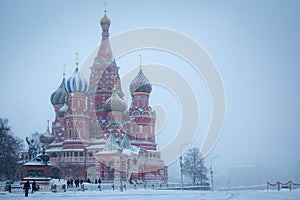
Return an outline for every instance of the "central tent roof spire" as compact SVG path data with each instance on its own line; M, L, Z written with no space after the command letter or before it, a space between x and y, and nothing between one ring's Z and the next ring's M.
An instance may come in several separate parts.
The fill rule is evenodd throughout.
M109 18L107 17L106 2L105 4L104 15L102 19L101 18L100 23L102 30L102 40L98 51L97 58L97 62L102 64L104 63L109 64L113 62L114 60L114 59L109 41L109 29L111 22Z

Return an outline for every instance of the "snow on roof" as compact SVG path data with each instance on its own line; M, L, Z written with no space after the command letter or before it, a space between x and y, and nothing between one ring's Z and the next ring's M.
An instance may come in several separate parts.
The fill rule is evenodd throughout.
M86 148L91 149L99 149L99 148L103 149L105 145L106 144L98 144L96 145L91 145Z
M30 161L32 162L28 162L23 165L29 166L34 165L41 166L45 165L45 163L36 161ZM47 165L53 165L49 163L48 163Z
M118 154L120 153L116 150L111 150L113 151L101 151L96 153L97 155L100 154Z
M107 141L103 138L99 139L92 139L88 141L91 143L104 143Z
M46 152L58 152L62 151L62 148L60 147L56 147L58 148L51 148L46 150Z
M85 150L83 149L64 149L61 151L65 152L69 152L72 151L73 152L75 151L80 152Z
M133 140L132 139L131 144L156 144L156 143L149 141L141 141Z
M76 142L80 141L81 142L86 142L84 141L89 142L88 140L76 139L65 139L64 142Z
M159 151L153 150L146 150L147 152L160 153Z
M54 143L49 144L49 148L51 146L58 146L63 144L60 142L56 142Z
M133 154L137 154L140 152L138 151L139 149L136 151L135 151L131 149L123 149L122 154L127 154L128 155Z

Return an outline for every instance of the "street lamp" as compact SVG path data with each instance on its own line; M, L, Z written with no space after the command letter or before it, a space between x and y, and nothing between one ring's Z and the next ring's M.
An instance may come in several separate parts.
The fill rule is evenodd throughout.
M116 141L119 146L120 159L120 163L119 167L120 169L119 168L120 172L120 191L123 192L122 176L123 175L122 172L123 167L122 164L123 166L122 159L122 154L123 148L121 144L121 139L119 138L117 139L116 140Z
M181 178L181 190L183 190L183 167L182 156L180 156L180 164Z
M189 145L190 143L191 142L187 142L183 144L180 146L180 165L181 179L181 190L183 190L183 169L182 154L182 147L186 145Z
M87 176L86 167L86 154L87 150L85 146L84 151L84 168L85 178L85 182L87 180Z
M213 159L220 157L219 156L219 155L215 156L210 159L210 167L211 181L211 190L214 191L214 188L213 175L212 163Z

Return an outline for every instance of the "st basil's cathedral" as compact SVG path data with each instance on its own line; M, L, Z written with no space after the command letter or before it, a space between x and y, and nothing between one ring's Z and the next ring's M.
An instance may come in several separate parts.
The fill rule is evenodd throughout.
M123 180L131 183L154 182L163 182L167 181L167 168L161 158L161 154L157 149L157 145L155 139L155 131L156 115L149 104L149 98L152 91L152 85L143 72L141 64L137 74L130 84L131 103L129 109L123 99L124 95L122 91L119 73L119 69L113 56L109 38L109 29L111 22L105 13L100 22L102 30L102 40L92 66L89 81L85 80L80 72L78 60L76 62L75 70L71 77L65 78L65 74L60 85L56 91L52 93L50 99L55 111L55 118L52 124L52 134L49 125L46 133L40 138L46 147L46 152L50 158L50 162L54 166L51 170L51 177L56 178L73 179L77 178L94 180L95 179L100 179L107 182L119 180L121 175Z

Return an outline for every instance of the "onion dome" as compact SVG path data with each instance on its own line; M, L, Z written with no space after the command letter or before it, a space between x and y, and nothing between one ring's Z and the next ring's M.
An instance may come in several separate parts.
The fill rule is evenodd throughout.
M65 99L64 105L58 110L58 115L60 118L64 117L65 113L68 108L67 100L67 96Z
M130 89L131 95L132 95L137 92L151 93L152 89L152 85L151 84L142 71L142 67L140 64L140 70L136 77L133 79L130 85Z
M74 93L76 92L83 93L87 94L89 89L89 87L88 83L80 73L78 67L78 61L76 61L76 68L72 76L68 78L64 85L64 88L67 93Z
M102 28L102 37L104 38L108 38L109 36L109 28L111 23L110 19L106 16L106 9L104 12L104 17L100 20L100 24Z
M49 119L48 122L48 126L46 132L40 136L40 142L44 144L48 144L52 143L55 139L55 137L50 133L49 124Z
M64 77L60 85L56 91L52 93L51 98L50 96L50 100L52 104L52 105L56 105L63 104L66 96L66 93L64 89L65 79L65 77Z
M105 109L107 112L114 111L124 112L125 108L126 110L126 105L122 99L118 96L116 89L116 84L114 84L114 89L112 95L105 103Z
M110 25L111 21L110 20L107 16L106 14L106 10L103 12L105 13L104 16L100 21L100 23L101 25L106 24Z

